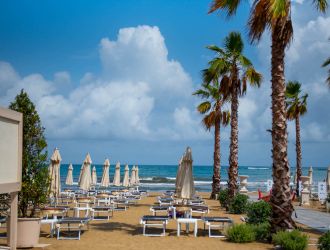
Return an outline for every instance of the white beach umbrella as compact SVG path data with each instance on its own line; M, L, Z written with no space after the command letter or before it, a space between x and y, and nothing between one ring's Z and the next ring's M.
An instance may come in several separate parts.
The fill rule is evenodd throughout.
M61 191L60 171L60 163L62 160L58 149L56 147L50 159L51 162L49 168L50 185L50 196L53 197L58 197Z
M182 171L183 170L182 163L183 155L179 161L177 173L176 178L175 188L175 192L176 196L179 196L182 187L181 187Z
M84 165L83 163L80 169L80 172L78 180L78 185L80 182L83 171L84 167Z
M131 171L131 175L130 184L132 186L136 185L136 170L135 166L133 166Z
M130 183L129 182L129 168L127 164L125 165L125 169L123 181L122 185L126 187L128 187Z
M327 186L328 193L330 193L330 167L329 165L327 172L326 182Z
M135 182L137 186L138 185L140 184L139 174L139 170L138 166L136 166L135 171L135 177L136 175L135 180L136 178Z
M109 159L106 159L103 166L103 170L102 177L101 181L100 186L104 187L108 187L110 185L109 172L110 163Z
M115 172L113 181L113 185L116 186L120 186L120 162L117 162L115 169Z
M182 178L180 178L180 182L179 186L181 189L179 193L179 198L187 199L191 199L194 196L195 192L193 176L192 171L193 173L192 166L192 161L193 163L192 156L192 152L190 147L188 147L183 157L181 165L182 165Z
M97 167L93 166L92 173L92 185L96 186L97 182L97 177L96 168Z
M80 189L87 191L90 189L92 183L91 174L91 165L92 161L89 153L88 152L84 161L83 166L84 166L81 177L79 184Z
M68 168L68 171L65 183L67 185L73 185L73 167L71 163Z

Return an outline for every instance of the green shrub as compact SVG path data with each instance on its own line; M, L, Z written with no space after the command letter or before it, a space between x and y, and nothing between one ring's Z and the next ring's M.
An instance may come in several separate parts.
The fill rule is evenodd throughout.
M252 203L248 205L247 210L248 223L251 224L259 224L267 222L269 222L270 217L272 212L272 209L270 204L262 200L257 202L252 202Z
M318 247L319 250L329 250L330 248L330 231L327 232L320 237L318 241L319 246Z
M281 246L283 250L303 250L307 249L308 244L308 240L307 235L303 234L298 230L294 230L290 232L288 231L280 231L273 235L273 244Z
M236 225L231 226L233 227L228 228L227 232L226 232L228 240L231 242L239 243L243 243L255 241L256 237L255 233L251 225L243 224L238 224Z
M228 208L229 197L228 193L228 189L222 189L224 190L220 190L218 200L219 198L219 200L221 207Z
M266 241L271 237L270 230L270 224L268 222L264 222L264 223L253 225L251 225L255 233L256 239L258 241Z
M230 203L229 206L229 211L230 213L239 214L245 213L247 208L248 202L248 196L246 195L241 194L237 194Z

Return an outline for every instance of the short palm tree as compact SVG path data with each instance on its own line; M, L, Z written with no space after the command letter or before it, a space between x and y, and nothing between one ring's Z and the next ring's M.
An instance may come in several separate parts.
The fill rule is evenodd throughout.
M299 193L299 181L301 180L302 172L302 163L301 165L302 157L301 149L300 130L300 116L303 116L307 111L307 100L308 94L303 94L305 95L300 96L301 92L301 84L296 81L288 81L286 88L286 93L287 115L287 120L295 120L296 130L296 167L297 181L296 190L297 196Z
M239 32L231 32L224 40L224 49L220 48L214 45L207 47L216 53L216 57L209 63L210 65L209 71L211 72L205 82L210 82L214 75L226 74L223 78L223 83L221 87L221 90L225 98L230 96L231 106L231 118L230 123L231 127L230 146L228 181L229 197L233 199L238 189L237 178L238 180L238 116L239 96L246 94L247 85L249 82L251 86L260 86L262 78L262 75L256 71L251 62L243 53L244 48L244 44Z
M330 67L328 70L328 76L326 80L326 84L327 83L330 89ZM330 65L330 56L322 65L322 67L326 67Z
M272 147L273 169L273 190L270 202L272 206L272 218L271 220L272 232L295 227L295 223L292 218L293 207L290 198L290 172L287 154L287 139L286 116L285 91L284 62L285 50L292 39L293 33L293 29L291 19L291 0L280 0L276 1L272 0L255 0L251 10L251 14L248 22L249 30L249 35L252 42L258 42L266 29L270 30L271 38L271 69L272 97L272 131ZM213 0L209 12L213 12L219 10L224 12L229 16L234 15L241 1L219 0ZM313 3L319 11L325 12L328 6L327 0L314 0Z
M197 107L198 112L204 115L202 122L206 129L210 131L211 128L214 127L214 158L213 171L212 186L211 199L215 199L217 194L220 192L221 168L220 137L220 126L225 126L229 125L230 115L229 111L222 111L222 107L224 103L223 95L220 91L220 85L218 79L214 79L213 84L202 84L202 87L192 94L198 96L205 100L204 102L200 103ZM203 74L207 74L207 70L205 70Z

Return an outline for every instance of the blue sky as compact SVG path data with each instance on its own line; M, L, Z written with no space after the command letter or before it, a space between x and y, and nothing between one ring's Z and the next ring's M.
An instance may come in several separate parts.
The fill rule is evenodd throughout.
M232 30L241 31L246 41L245 52L264 75L263 87L258 90L250 89L240 104L240 165L270 165L270 137L266 131L270 126L270 100L269 67L270 61L269 40L267 34L257 47L249 45L246 39L246 23L250 7L247 0L238 11L236 17L229 20L220 15L206 13L211 1L148 1L0 1L0 104L6 107L21 88L25 88L36 104L46 130L50 152L56 146L60 148L64 162L80 163L88 150L96 163L102 163L105 157L110 157L112 163L116 161L143 164L175 164L187 145L192 146L195 164L212 164L213 134L205 132L200 123L201 118L194 109L199 100L190 95L200 82L200 72L213 55L204 48L211 43L221 45L222 39ZM287 78L303 81L304 90L310 94L310 112L302 119L303 165L326 166L329 162L328 154L330 143L330 117L327 111L330 104L330 94L324 83L326 72L319 67L330 48L328 40L330 20L329 15L319 15L310 6L309 2L300 1L293 3L295 38L287 53ZM227 127L222 134L222 164L227 165L229 131ZM290 162L294 165L294 125L289 123L289 144Z

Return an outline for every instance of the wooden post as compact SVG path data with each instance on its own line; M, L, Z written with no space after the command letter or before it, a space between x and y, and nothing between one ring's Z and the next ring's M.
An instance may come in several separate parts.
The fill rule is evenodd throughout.
M10 211L10 240L9 238L10 245L9 245L11 250L16 250L17 240L17 218L18 208L17 210L18 204L18 192L12 192L14 193L10 193L11 198Z

